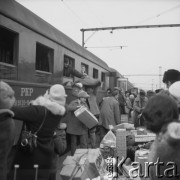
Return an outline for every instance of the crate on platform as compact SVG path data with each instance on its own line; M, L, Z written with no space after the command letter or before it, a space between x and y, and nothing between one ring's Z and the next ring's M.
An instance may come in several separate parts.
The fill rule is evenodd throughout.
M127 148L126 137L127 133L125 129L118 129L116 132L116 147L117 157L120 158L124 157L125 159L127 156Z
M149 133L148 131L147 135L139 135L138 136L137 131L131 131L135 136L135 142L149 142L155 140L156 136L154 133Z
M74 113L77 118L86 126L90 129L97 125L98 123L98 121L96 117L89 111L88 111L86 107L81 107L74 112Z

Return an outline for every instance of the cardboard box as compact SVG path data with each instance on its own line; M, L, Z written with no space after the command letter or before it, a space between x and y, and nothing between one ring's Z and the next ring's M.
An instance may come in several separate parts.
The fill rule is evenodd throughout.
M91 112L86 109L88 108L82 107L81 107L74 112L74 113L77 118L86 126L90 129L97 125L98 124L98 120L97 119Z
M133 131L131 131L135 136L135 142L139 143L140 142L149 142L155 140L156 136L156 134L147 132L147 135L139 135L137 134L137 130Z
M99 149L98 148L96 149L77 149L75 152L74 157L78 157L82 156L87 158L89 163L88 171L87 174L88 172L88 177L91 179L99 176L101 171L103 171L102 168L104 168L105 163L103 158L102 157Z
M67 180L71 179L76 180L86 180L84 179L89 178L88 174L89 164L88 159L82 156L83 157L78 157L66 156L68 157L64 160L63 165L64 165L60 173L61 176L63 180Z

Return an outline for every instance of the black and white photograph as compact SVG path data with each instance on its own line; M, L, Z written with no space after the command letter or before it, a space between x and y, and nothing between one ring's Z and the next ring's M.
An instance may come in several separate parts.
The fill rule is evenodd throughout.
M174 0L0 0L0 180L159 180L180 180L180 0Z

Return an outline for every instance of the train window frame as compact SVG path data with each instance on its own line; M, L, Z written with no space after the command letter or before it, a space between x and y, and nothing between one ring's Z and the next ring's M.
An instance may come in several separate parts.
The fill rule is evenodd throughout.
M17 32L13 31L12 30L0 25L0 33L2 36L0 37L0 64L4 66L11 67L15 67L17 64L18 54L19 38L19 34ZM8 61L7 59L7 52L3 53L1 49L6 48L4 49L8 48L9 47L8 52L10 51L10 54L12 55L8 55L9 56L10 56L10 58ZM2 57L4 53L6 54L5 60L4 62L1 58ZM4 45L3 42L1 45L1 41L2 42L4 41ZM2 35L3 33L4 30L4 35ZM7 45L8 47L6 47Z
M67 64L71 65L70 66L70 70L71 68L74 69L75 67L75 59L65 54L64 53L63 67L63 77L70 78L70 79L74 79L74 75L73 75L69 72L68 71L69 69L67 69L69 68L65 69L65 65ZM67 60L68 63L66 63Z
M101 72L101 82L105 82L105 72Z
M93 68L93 77L94 79L98 79L99 76L97 75L99 75L98 72L99 74L98 69L94 68Z
M35 68L37 72L40 72L50 74L54 73L53 72L54 62L54 49L39 42L36 42L36 51ZM43 56L46 56L47 60L45 61L44 61ZM42 61L43 63L45 63L43 62L47 63L42 65ZM36 63L40 63L39 65ZM48 67L47 65L48 63ZM42 54L43 53L45 54Z
M81 63L81 73L84 74L85 73L87 76L89 73L89 66L87 64L83 63ZM82 70L83 66L85 67L85 71L83 72L83 68Z

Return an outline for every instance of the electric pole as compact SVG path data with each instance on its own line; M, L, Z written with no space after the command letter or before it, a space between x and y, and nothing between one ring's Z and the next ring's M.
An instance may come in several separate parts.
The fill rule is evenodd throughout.
M156 28L171 27L180 27L180 24L163 24L161 25L147 25L131 26L126 26L112 27L108 27L94 28L80 29L80 30L82 33L82 46L84 47L85 44L84 39L84 32L87 31L95 31L106 30L110 30L112 31L118 29L133 29L148 28Z

